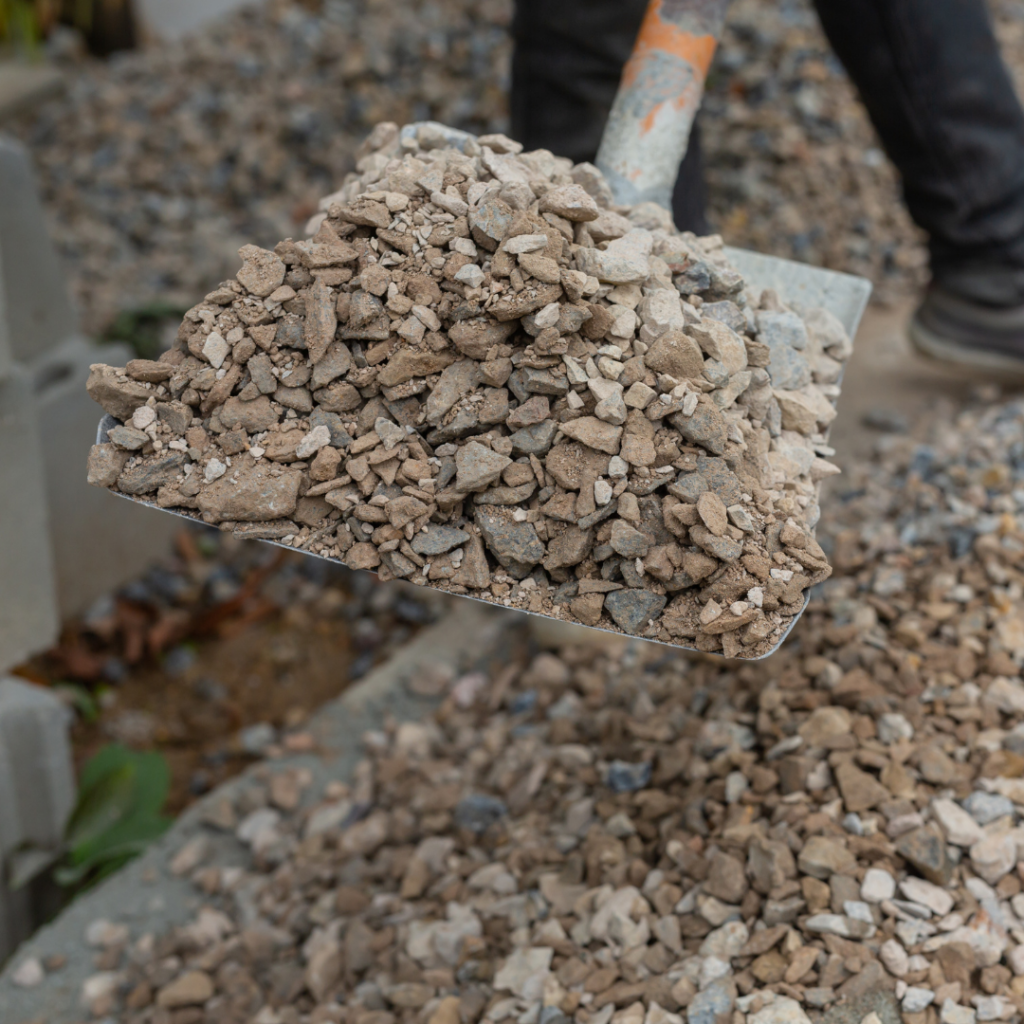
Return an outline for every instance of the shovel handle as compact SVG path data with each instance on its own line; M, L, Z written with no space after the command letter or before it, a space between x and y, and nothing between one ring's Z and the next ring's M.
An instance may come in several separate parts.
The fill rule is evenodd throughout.
M653 201L671 210L671 196L679 168L686 153L691 128L702 99L705 81L723 29L728 0L650 0L632 55L626 63L596 161L609 182L616 202L625 204Z

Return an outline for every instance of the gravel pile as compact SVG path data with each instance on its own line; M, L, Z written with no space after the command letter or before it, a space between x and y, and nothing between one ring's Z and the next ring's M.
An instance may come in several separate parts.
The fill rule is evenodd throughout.
M90 455L90 482L170 508L189 509L237 536L275 540L364 569L565 619L739 656L761 655L778 641L811 587L831 572L814 538L819 480L839 471L823 457L849 340L837 318L818 308L795 314L770 291L751 293L723 256L720 239L679 235L658 206L616 207L597 168L522 149L503 135L455 138L433 123L403 131L383 122L364 145L359 174L322 201L310 240L241 248L242 270L187 313L174 348L159 361L92 367L89 393L119 424Z
M406 0L400 5L354 0L325 0L321 7L276 1L247 9L214 26L200 38L69 68L70 92L10 126L32 149L58 245L68 265L87 332L103 332L121 310L153 303L178 303L182 309L232 271L236 249L247 241L266 246L297 231L316 204L352 167L352 153L374 123L387 119L401 123L430 118L478 133L507 130L509 0ZM709 88L704 119L712 222L730 243L862 274L876 282L876 297L895 298L913 291L923 279L924 251L898 200L898 186L848 82L826 45L809 3L735 0ZM1000 0L992 5L1007 56L1015 70L1024 69L1024 23L1015 0Z
M311 793L305 774L268 765L233 804L210 808L210 832L233 832L249 850L233 867L213 867L202 839L179 852L176 868L193 881L204 904L192 925L168 935L139 935L100 921L89 930L98 966L83 995L94 1017L149 1024L256 1021L260 1024L467 1024L481 1020L557 1024L850 1024L966 1024L1019 1019L1024 1006L1024 512L1024 401L1001 403L986 395L962 412L938 408L917 437L886 432L825 521L838 575L820 588L789 643L768 662L742 665L611 639L549 654L525 650L494 676L413 677L414 692L440 688L445 701L433 719L369 734L354 781ZM30 984L46 967L30 961L18 966Z

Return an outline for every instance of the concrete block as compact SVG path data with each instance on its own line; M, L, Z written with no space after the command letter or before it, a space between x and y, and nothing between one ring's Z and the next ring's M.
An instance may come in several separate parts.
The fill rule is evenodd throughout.
M136 7L146 32L165 40L171 40L201 29L207 22L245 5L253 0L137 0Z
M0 678L0 859L0 962L41 923L35 916L39 895L32 886L18 892L11 892L4 883L7 861L13 852L26 843L45 849L55 849L61 841L65 824L75 802L75 785L68 731L70 718L67 708L49 691L13 678Z
M69 298L62 267L50 238L35 183L30 159L24 146L8 137L0 137L0 261L7 300L6 316L10 349L16 361L29 363L77 331L77 319Z
M86 395L85 386L91 363L102 362L123 366L133 355L126 346L95 346L81 338L71 338L32 364L36 388L36 405L43 456L59 612L63 619L86 610L98 597L142 574L154 560L163 557L181 523L177 518L115 497L86 483L86 461L103 411Z
M0 535L0 669L13 666L32 654L51 645L57 635L58 621L42 450L39 438L31 379L24 370L15 366L0 386L0 521L4 525Z

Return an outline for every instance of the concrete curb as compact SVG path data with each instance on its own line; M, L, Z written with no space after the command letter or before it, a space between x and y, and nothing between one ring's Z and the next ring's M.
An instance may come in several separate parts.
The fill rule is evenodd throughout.
M362 754L362 737L367 731L381 728L385 721L420 721L440 704L440 699L415 696L405 685L417 670L429 665L461 672L483 665L509 642L522 616L460 601L450 614L416 638L363 680L317 713L307 726L320 747L319 753L291 756L260 764L213 791L186 811L162 840L124 870L76 902L19 948L0 976L0 1018L3 1024L78 1024L89 1015L79 1001L84 980L96 972L93 960L96 951L85 946L84 935L88 923L101 918L128 925L133 941L145 933L158 933L187 922L204 902L188 881L170 873L169 862L187 841L201 834L209 840L210 852L204 863L211 866L245 865L250 852L231 835L203 825L203 816L212 806L251 782L254 771L283 771L303 766L313 772L313 784L305 791L305 803L316 803L329 780L349 780ZM39 987L26 989L15 986L11 975L27 957L44 959L55 954L68 958L62 970L48 975Z

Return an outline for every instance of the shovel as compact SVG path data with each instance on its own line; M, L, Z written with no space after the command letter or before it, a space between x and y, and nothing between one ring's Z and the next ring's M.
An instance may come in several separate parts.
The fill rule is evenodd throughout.
M727 0L651 0L611 111L596 162L610 184L616 203L632 205L649 200L670 210L673 186L687 147L692 124L702 98L705 79L723 27ZM785 302L826 308L840 320L852 340L871 293L871 283L861 278L726 246L729 260L754 289L773 288ZM434 137L441 135L449 145L463 148L473 135L432 122L421 122L403 127L402 136L411 137L428 125ZM96 443L107 443L109 431L119 422L108 414L99 422ZM809 602L809 596L778 643L760 658L768 657L783 643ZM190 512L164 509L172 514L194 521L199 517ZM113 492L126 499L157 509L156 503ZM304 551L309 555L344 564L340 560ZM274 541L260 541L292 550L296 549ZM681 644L673 646L686 651L697 649Z

